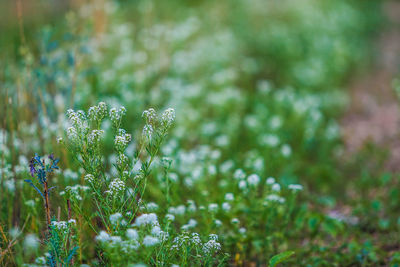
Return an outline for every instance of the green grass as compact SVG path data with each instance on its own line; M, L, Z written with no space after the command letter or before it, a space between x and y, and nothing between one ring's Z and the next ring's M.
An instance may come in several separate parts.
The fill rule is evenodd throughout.
M332 0L322 2L313 0L262 1L258 0L176 1L107 1L70 10L49 25L24 26L26 44L21 43L21 33L11 26L4 42L8 48L1 53L0 93L1 97L0 124L0 264L6 266L81 266L137 266L141 263L150 266L358 266L398 266L399 201L398 174L388 172L383 168L386 152L370 145L353 155L345 155L339 120L348 103L346 87L350 78L370 65L373 42L383 23L379 2ZM41 168L37 157L31 175L29 163L36 153L46 160ZM51 154L60 159L53 173L45 166L54 162ZM44 181L40 169L50 173Z

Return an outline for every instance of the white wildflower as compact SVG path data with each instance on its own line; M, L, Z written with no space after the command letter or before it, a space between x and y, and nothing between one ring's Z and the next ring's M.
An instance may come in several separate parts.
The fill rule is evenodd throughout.
M272 189L271 187L272 191L274 191L279 192L281 190L281 186L277 183L275 183L272 185Z
M269 177L268 179L267 177L266 184L271 185L275 183L275 178L271 177Z
M239 224L239 219L235 218L234 217L231 221L232 224Z
M146 140L151 140L153 133L153 128L150 124L146 124L143 128L142 133L142 137Z
M144 118L145 118L147 124L149 124L153 122L154 122L154 121L156 117L156 113L154 109L153 108L149 108L148 110L143 111L142 116Z
M281 151L281 152L284 157L288 157L290 156L292 152L291 147L287 144L286 144L282 146Z
M105 242L110 240L110 236L107 232L103 231L102 231L98 234L100 235L97 235L95 239L97 240L95 241L101 242Z
M119 223L122 218L122 214L120 213L117 213L110 215L109 219L110 219L111 224L115 226Z
M84 178L84 180L90 184L93 184L95 181L95 179L93 175L91 174L86 174Z
M167 221L171 221L171 222L175 220L175 216L171 214L167 214L166 213L165 218Z
M118 178L116 178L110 183L108 192L113 196L116 196L122 193L125 189L125 183L123 181Z
M210 203L212 204L209 204L208 209L210 212L216 212L218 209L218 204L214 203Z
M151 236L147 235L149 236L145 236L143 240L143 245L147 247L153 246L159 243L161 241L156 237Z
M247 188L247 184L245 180L241 180L238 185L241 190L242 188L242 190Z
M303 190L303 186L299 184L291 184L287 187L291 190L294 191L299 191Z
M131 240L137 240L139 237L138 232L134 229L127 229L126 233L126 237Z
M157 215L155 213L151 213L149 214L143 214L136 218L135 224L136 226L149 225L158 225Z
M220 243L212 239L203 245L203 251L206 255L210 255L220 250L221 248L221 247Z
M174 109L170 108L168 108L168 109L164 111L161 117L161 124L165 127L169 127L171 125L175 118L175 113Z
M232 193L226 193L225 196L225 200L228 201L233 201L234 199L234 194Z
M231 205L229 203L225 202L222 204L222 209L227 212L231 209Z
M259 181L260 181L260 177L256 174L251 174L247 179L247 180L249 184L250 185L254 186L258 185Z
M27 234L25 237L23 244L25 250L31 251L37 249L39 245L39 240L35 234Z

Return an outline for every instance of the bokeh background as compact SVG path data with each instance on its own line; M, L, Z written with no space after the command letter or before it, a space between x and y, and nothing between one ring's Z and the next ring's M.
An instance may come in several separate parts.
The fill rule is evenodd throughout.
M176 122L161 153L174 159L173 172L176 176L174 206L193 200L200 205L223 201L224 192L241 192L235 174L239 168L247 174L256 173L263 179L274 177L284 186L301 183L304 189L295 208L301 215L297 225L274 228L271 233L257 232L264 221L251 206L264 195L260 192L240 199L236 213L220 220L230 221L230 216L238 216L249 234L243 239L234 237L229 226L220 231L231 257L227 264L257 266L282 249L296 249L296 258L287 266L328 266L332 261L338 266L385 266L399 263L400 192L399 185L400 153L399 130L400 111L396 92L400 89L398 78L400 58L400 5L397 1L327 0L283 0L159 1L155 0L119 1L40 1L16 0L0 2L0 143L1 147L0 220L4 233L22 232L8 251L8 238L0 239L3 254L0 263L17 265L34 261L41 251L24 255L23 236L28 233L40 234L43 224L40 201L23 181L28 172L28 161L35 154L55 154L61 158L61 170L54 182L61 189L83 181L83 174L68 152L57 144L57 137L64 136L68 124L65 114L68 108L85 110L103 100L110 106L125 106L128 111L124 121L125 128L136 137L144 124L141 118L142 111L150 107L162 110L170 106L176 110ZM161 202L162 187L157 170L148 188L148 201ZM114 161L112 136L106 136L104 148L105 157ZM89 263L94 247L86 246L80 256L80 263ZM54 194L54 203L62 203L62 197ZM263 234L270 238L267 246ZM89 234L81 240L94 238Z

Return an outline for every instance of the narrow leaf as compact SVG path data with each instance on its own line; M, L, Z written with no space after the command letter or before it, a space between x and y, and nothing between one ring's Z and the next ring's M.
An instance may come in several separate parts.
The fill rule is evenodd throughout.
M44 199L44 197L41 191L35 186L31 180L27 179L23 181L27 182L30 186L31 186L40 194L43 199Z
M79 247L77 246L76 246L72 249L71 249L67 258L66 261L67 264L71 261Z
M294 255L295 252L293 251L286 251L272 257L269 262L269 267L275 267L276 265L285 261L293 255Z

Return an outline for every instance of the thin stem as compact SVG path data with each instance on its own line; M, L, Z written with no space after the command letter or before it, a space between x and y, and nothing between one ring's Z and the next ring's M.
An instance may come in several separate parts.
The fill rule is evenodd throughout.
M50 207L48 191L48 185L47 181L44 181L44 188L45 204L45 208L47 223L48 229L50 229L51 219L50 211Z

